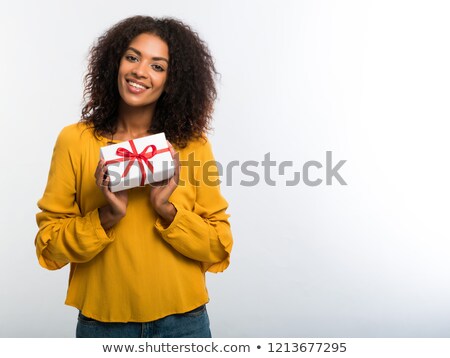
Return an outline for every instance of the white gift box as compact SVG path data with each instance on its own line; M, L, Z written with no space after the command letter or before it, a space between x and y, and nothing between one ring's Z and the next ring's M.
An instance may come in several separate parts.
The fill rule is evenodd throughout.
M116 192L171 178L174 174L174 165L172 156L164 133L157 134L144 137L107 146L100 148L100 155L106 162L107 167L110 180L110 191Z

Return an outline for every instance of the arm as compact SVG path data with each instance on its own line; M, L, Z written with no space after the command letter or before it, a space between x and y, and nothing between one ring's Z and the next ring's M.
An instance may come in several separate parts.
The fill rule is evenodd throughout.
M169 243L173 248L185 256L201 262L204 270L212 272L222 272L228 267L230 260L230 255L233 243L230 227L228 220L229 216L226 212L228 205L220 192L218 179L219 177L209 141L200 150L199 158L201 164L198 172L197 179L200 183L196 190L196 201L192 211L183 208L175 202L171 202L175 208L175 216L170 224L166 227L162 218L158 219L155 225L165 241Z
M98 208L82 216L76 198L76 169L80 159L78 154L80 143L72 143L76 137L73 132L63 129L56 142L53 153L47 185L43 197L38 201L38 206L41 211L35 216L39 229L35 239L36 252L40 265L45 268L53 270L58 269L70 262L85 262L91 259L105 248L114 239L113 232L107 234L102 226L100 214ZM111 223L111 219L107 215L102 219Z

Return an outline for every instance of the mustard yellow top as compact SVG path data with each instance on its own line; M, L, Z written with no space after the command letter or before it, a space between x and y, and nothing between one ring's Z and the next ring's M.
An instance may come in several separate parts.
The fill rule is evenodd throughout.
M130 189L126 216L106 233L101 225L97 209L107 204L102 192L96 185L94 175L100 156L100 147L107 145L110 140L94 135L93 130L82 123L75 123L64 128L59 135L54 148L47 185L43 196L38 202L39 212L36 216L39 229L35 239L36 250L40 265L51 270L56 270L70 263L69 286L65 303L81 310L84 315L105 322L143 322L155 320L171 314L187 312L209 301L205 280L205 271L220 272L226 269L229 263L233 241L226 211L228 204L222 196L218 184L218 172L213 156L210 143L206 138L193 141L184 149L174 148L179 151L181 165L179 185L170 198L178 212L170 225L165 229L149 201L149 186Z

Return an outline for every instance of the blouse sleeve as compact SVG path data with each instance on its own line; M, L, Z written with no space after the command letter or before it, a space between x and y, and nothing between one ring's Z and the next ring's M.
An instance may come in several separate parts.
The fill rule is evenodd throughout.
M36 253L41 266L51 270L59 269L70 262L80 263L89 261L114 239L112 230L108 235L101 225L98 210L96 209L82 216L76 198L76 185L77 175L76 170L80 157L79 153L80 143L71 143L78 138L66 128L61 131L56 142L53 152L47 185L43 196L38 202L38 206L41 211L36 216L38 232L35 238Z
M212 152L210 142L206 141L200 154L200 166L197 178L200 184L196 189L196 200L193 211L186 209L172 201L178 212L171 224L166 229L162 224L161 219L157 219L155 226L161 234L163 239L184 256L202 262L203 270L216 273L224 271L229 265L233 240L227 213L228 204L220 193L218 170Z

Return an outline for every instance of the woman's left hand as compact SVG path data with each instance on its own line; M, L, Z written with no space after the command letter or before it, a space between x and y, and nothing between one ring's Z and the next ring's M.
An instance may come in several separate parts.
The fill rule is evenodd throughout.
M179 161L179 153L175 151L173 147L169 141L167 141L169 148L173 158L174 162L175 169L173 177L167 180L155 183L150 183L150 200L151 204L155 210L161 217L165 222L168 226L172 222L176 215L177 211L174 205L168 201L172 193L174 192L178 185L179 179L180 164Z

